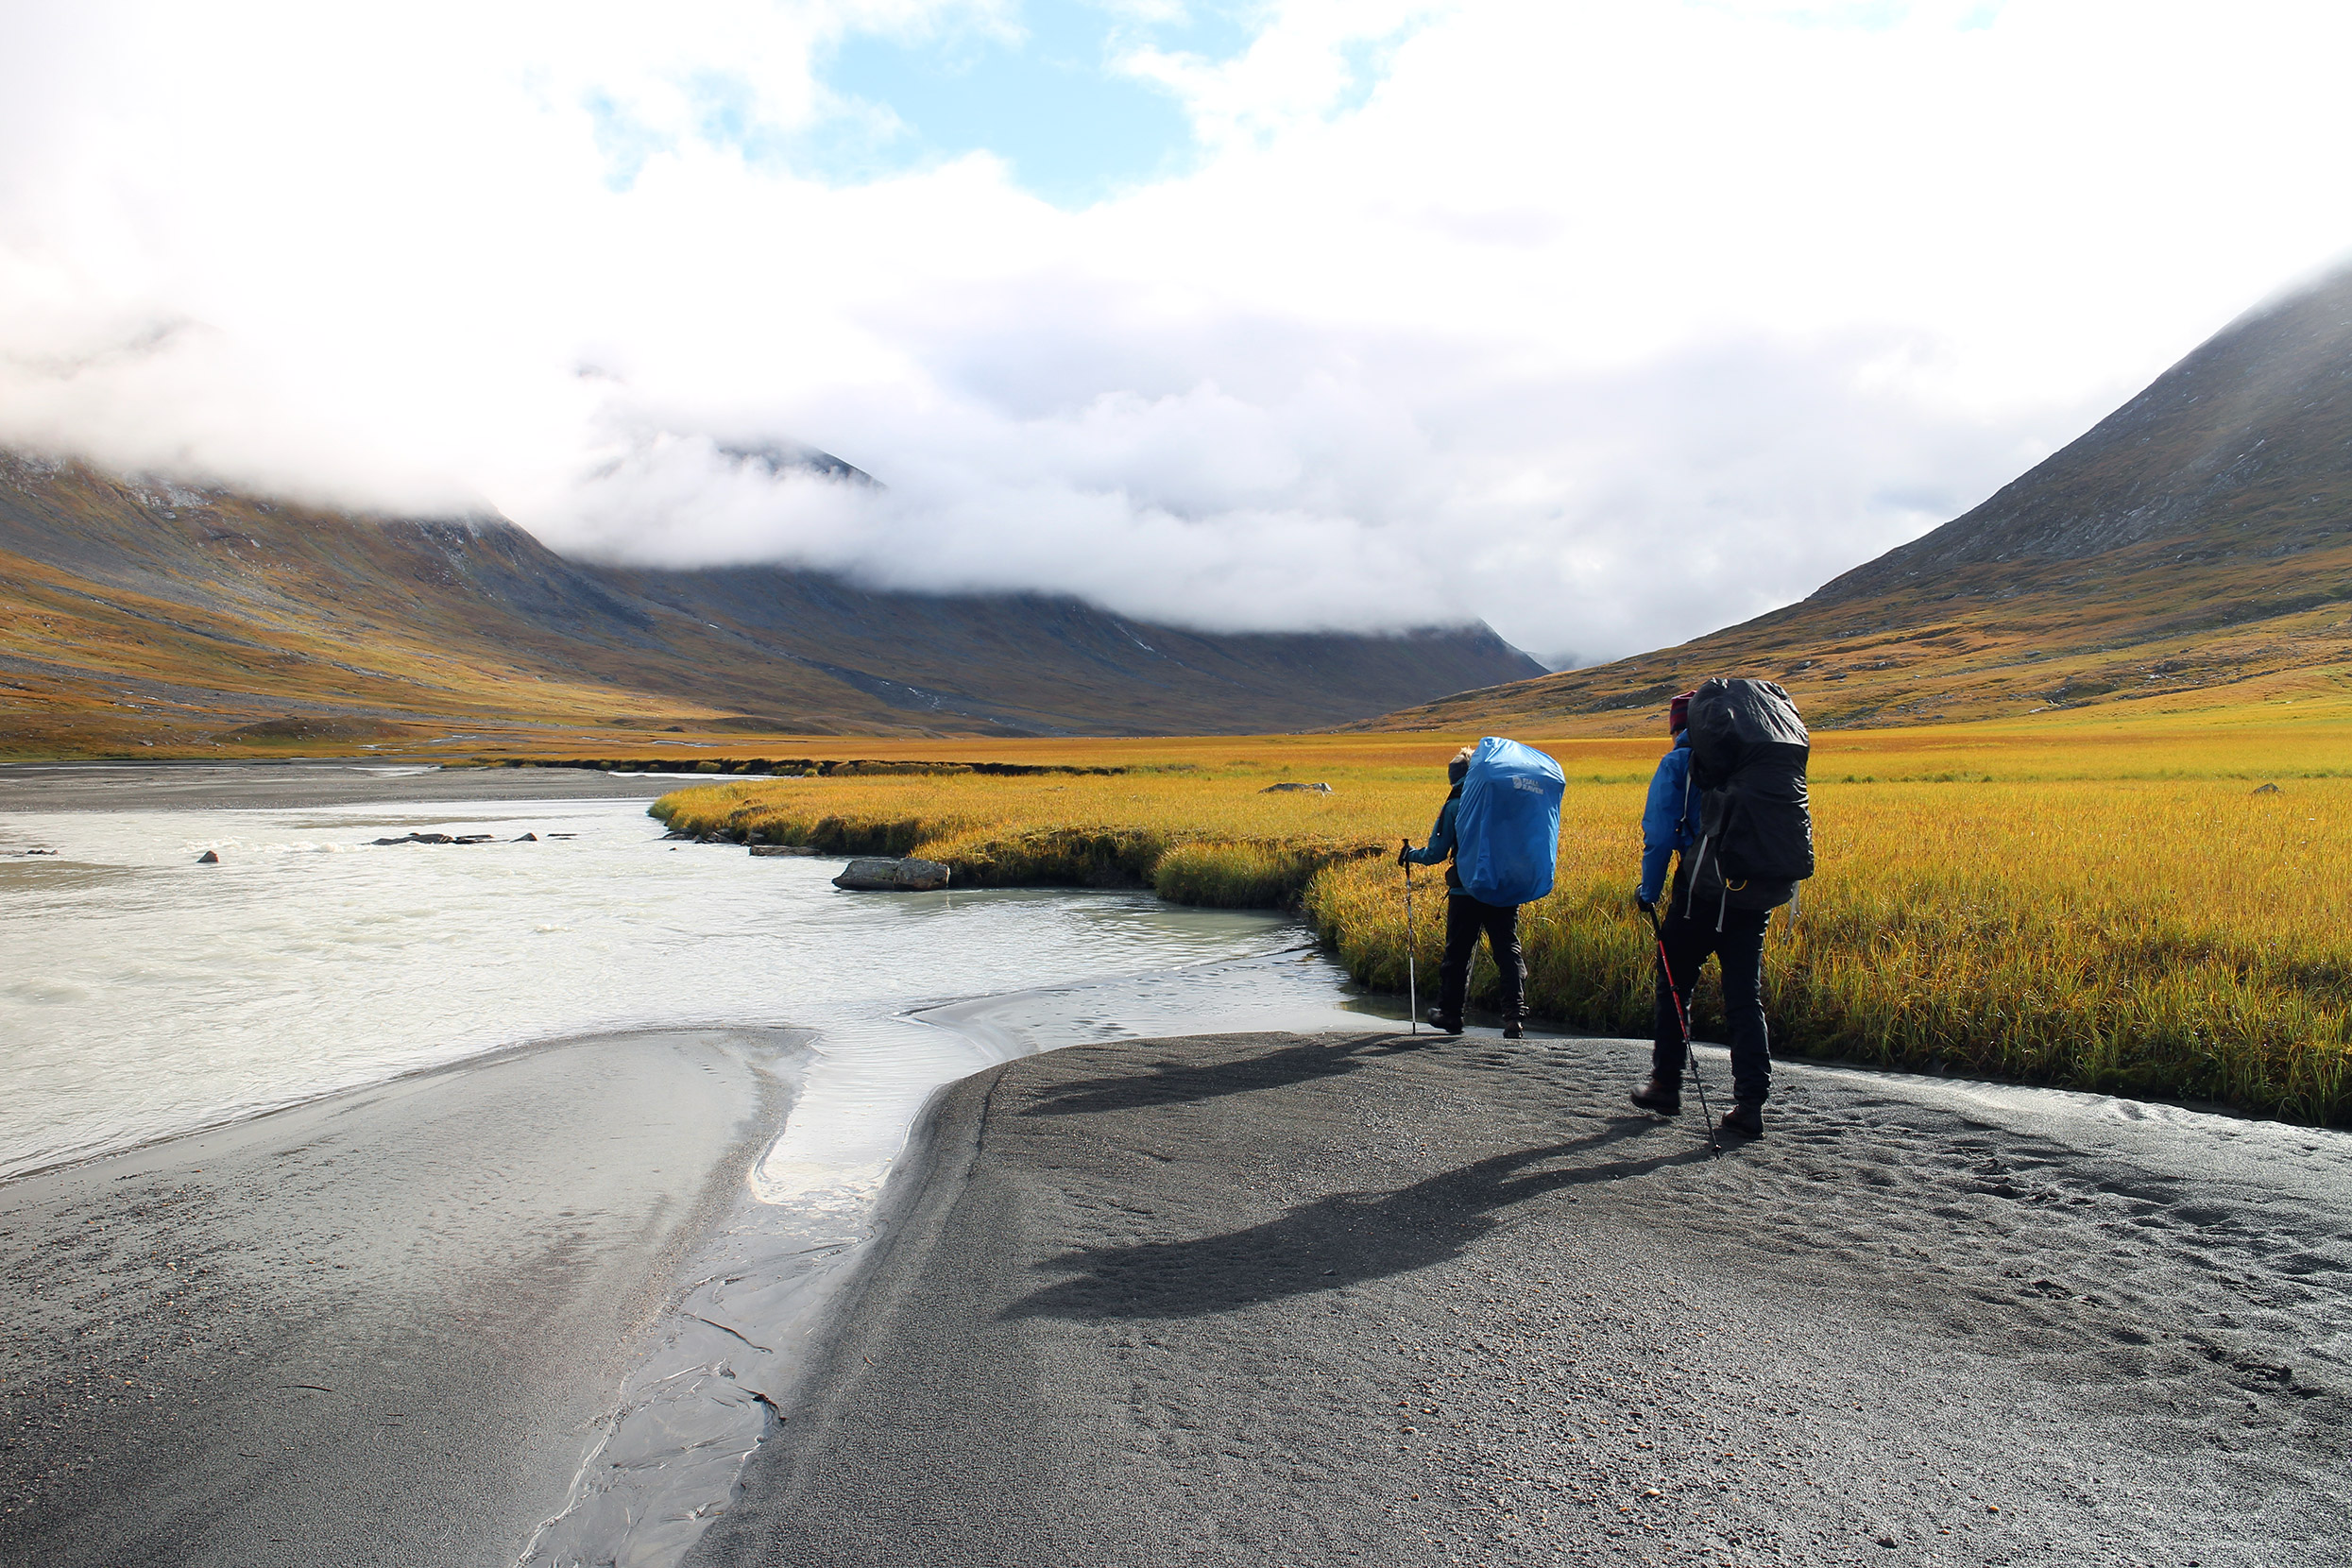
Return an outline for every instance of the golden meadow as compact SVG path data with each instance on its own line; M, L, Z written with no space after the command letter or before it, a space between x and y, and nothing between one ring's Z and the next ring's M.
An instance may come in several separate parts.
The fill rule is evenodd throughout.
M2271 709L2235 722L2053 723L1816 735L1813 776L1819 866L1794 926L1777 916L1767 948L1767 1003L1778 1053L2205 1102L2309 1122L2352 1123L2352 732L2336 714ZM1424 838L1443 794L1441 764L1465 737L1381 736L988 743L993 759L1128 771L1008 777L958 771L941 742L927 770L723 783L665 795L653 812L673 827L732 839L813 845L830 852L919 854L952 865L958 885L1145 885L1180 903L1299 908L1359 981L1402 991L1407 938L1396 841ZM1652 990L1647 929L1631 909L1645 786L1663 741L1540 741L1568 774L1558 886L1522 916L1532 1012L1558 1024L1613 1033L1646 1034ZM1409 939L1424 975L1433 975L1441 946L1442 900L1425 879ZM1720 1037L1711 970L1697 1001L1697 1031ZM1482 955L1473 978L1473 1002L1491 997L1494 975ZM1278 782L1329 782L1333 792L1266 792Z

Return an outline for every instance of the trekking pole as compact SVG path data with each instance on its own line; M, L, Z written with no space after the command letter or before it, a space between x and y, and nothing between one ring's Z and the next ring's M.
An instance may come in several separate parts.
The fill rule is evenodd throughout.
M1411 861L1405 862L1406 942L1408 971L1408 1016L1410 1020L1410 1032L1417 1037L1419 1015L1417 997L1417 982L1412 910L1412 891Z
M1645 912L1651 925L1659 961L1674 1001L1680 1030L1687 1070L1697 1091L1711 1151L1720 1152L1721 1145L1706 1095L1703 1077L1698 1071L1692 1044L1690 1017L1675 978L1662 937L1662 928L1653 906Z

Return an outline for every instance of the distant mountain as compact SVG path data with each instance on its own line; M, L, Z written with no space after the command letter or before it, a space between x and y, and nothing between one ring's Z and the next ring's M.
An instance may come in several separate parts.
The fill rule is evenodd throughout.
M2345 687L2352 659L2352 270L2241 316L2078 439L1956 520L1833 580L1803 602L1673 649L1422 705L1358 727L1606 731L1652 726L1662 699L1712 673L1755 673L1788 684L1815 724L1853 725L2008 716L2088 703L2155 699L2191 706L2240 700L2284 685Z
M210 489L111 479L83 468L0 454L0 746L15 752L206 745L214 741L435 741L453 732L545 737L592 727L711 733L931 735L1245 733L1320 727L1542 670L1482 625L1375 636L1296 634L1216 635L1129 620L1075 600L1045 596L936 596L872 591L820 573L768 567L681 571L601 567L563 558L503 520L366 520ZM828 471L871 484L859 470L819 452ZM810 467L810 453L776 452L774 461Z

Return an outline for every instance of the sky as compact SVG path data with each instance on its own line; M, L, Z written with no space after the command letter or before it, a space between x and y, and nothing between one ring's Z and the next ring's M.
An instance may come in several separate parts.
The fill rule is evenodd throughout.
M1962 512L2079 433L2243 310L2352 256L2352 120L2340 111L2352 8L2267 0L838 0L344 6L0 2L0 445L383 513L503 513L567 554L673 566L781 560L906 589L1066 591L1133 616L1218 629L1381 629L1477 619L1555 666L1621 656L1761 614ZM861 486L744 454L797 442L836 453L882 482Z

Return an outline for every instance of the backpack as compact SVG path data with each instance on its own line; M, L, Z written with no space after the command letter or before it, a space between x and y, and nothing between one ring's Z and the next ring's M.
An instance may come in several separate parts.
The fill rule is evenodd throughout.
M1806 775L1811 741L1793 701L1781 687L1769 681L1714 678L1699 686L1686 712L1692 755L1690 784L1702 791L1699 843L1687 854L1678 878L1686 917L1713 905L1718 930L1727 909L1768 910L1795 900L1798 883L1815 874L1815 859Z
M1457 809L1454 868L1463 891L1485 904L1513 906L1539 900L1552 890L1556 869L1564 775L1551 757L1509 739L1488 736L1480 741L1468 765Z

